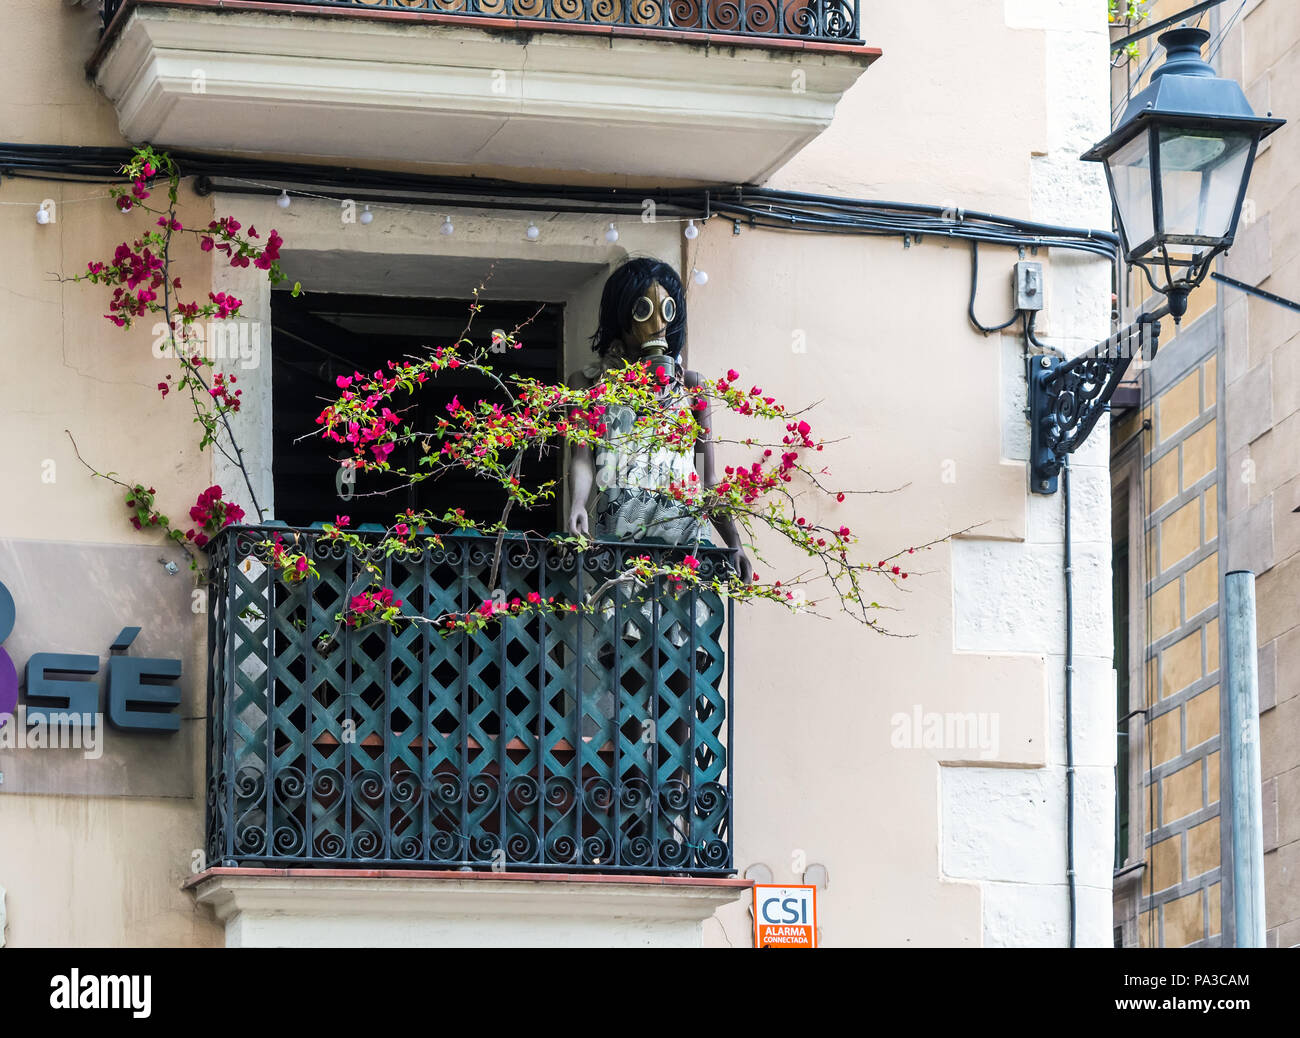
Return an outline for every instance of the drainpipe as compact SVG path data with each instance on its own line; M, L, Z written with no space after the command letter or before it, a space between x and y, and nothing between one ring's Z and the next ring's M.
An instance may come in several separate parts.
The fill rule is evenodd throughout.
M1253 572L1238 570L1225 575L1226 678L1228 725L1223 742L1230 770L1232 871L1236 947L1265 947L1265 934L1261 767L1260 759L1255 584Z
M1064 578L1066 643L1064 685L1067 803L1067 858L1066 873L1069 902L1069 948L1077 947L1077 898L1074 853L1074 821L1075 777L1072 724L1073 660L1073 600L1070 513L1070 474L1069 455L1065 454L1062 470L1062 485L1064 516L1063 574Z

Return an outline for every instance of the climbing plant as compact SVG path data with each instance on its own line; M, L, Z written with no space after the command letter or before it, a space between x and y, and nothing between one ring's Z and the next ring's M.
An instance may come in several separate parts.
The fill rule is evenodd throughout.
M666 403L669 374L657 361L627 361L584 388L530 378L494 368L493 354L527 348L527 323L475 348L467 330L457 341L431 344L412 355L388 360L374 370L338 376L335 399L324 402L314 430L353 479L361 471L385 476L386 493L453 474L473 476L502 490L506 504L493 522L477 522L453 502L443 509L404 510L378 534L355 530L347 514L323 523L323 537L352 554L356 577L336 618L338 629L428 623L444 634L481 628L506 616L595 609L613 585L633 594L661 584L674 594L698 588L735 601L765 599L797 612L823 614L828 603L881 633L881 606L869 590L872 581L902 588L913 574L913 556L946 538L865 556L859 536L835 515L850 495L868 492L838 486L824 454L835 445L814 432L807 410L789 406L733 369L686 387L684 399ZM466 610L430 616L408 611L384 581L384 560L415 554L453 533L474 533L495 539L494 582L513 513L554 499L562 490L555 480L530 482L523 477L525 457L584 447L600 450L608 432L606 415L617 406L638 416L621 441L623 451L692 455L706 436L727 451L729 461L713 484L650 473L648 487L673 498L680 512L698 518L700 527L731 522L769 579L699 565L702 535L669 557L631 556L625 567L581 602L558 602L533 593L515 599L489 598ZM186 553L200 580L206 575L206 546L217 533L249 516L232 498L244 495L257 522L265 521L235 428L243 394L236 376L219 373L196 341L199 324L239 318L244 302L224 292L186 297L181 279L173 274L174 253L182 243L232 267L261 269L273 287L288 281L280 265L281 237L222 215L197 228L184 226L177 212L181 171L168 155L143 146L123 170L127 183L111 190L116 207L149 220L145 230L68 279L111 289L105 318L121 329L153 317L159 355L173 363L156 391L185 399L199 428L198 449L218 451L243 477L238 492L214 485L197 494L187 531L156 509L156 488L86 467L122 487L129 520L137 530L157 528ZM450 372L481 375L493 388L492 398L451 402L433 423L416 424L412 401L427 386ZM301 535L287 530L270 534L261 544L263 558L289 586L316 572ZM767 556L776 543L795 548L806 565L776 577ZM592 545L585 535L547 533L548 538L566 550L583 551ZM724 439L713 426L722 414L744 434ZM477 289L470 310L470 325L485 307ZM415 453L413 465L394 462Z

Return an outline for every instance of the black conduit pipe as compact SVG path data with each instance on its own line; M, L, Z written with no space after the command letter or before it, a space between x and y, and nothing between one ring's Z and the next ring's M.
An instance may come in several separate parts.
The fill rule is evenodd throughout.
M1074 822L1075 778L1072 723L1073 661L1073 601L1070 514L1070 467L1068 453L1063 460L1062 481L1064 516L1064 567L1066 644L1064 706L1065 716L1067 819L1067 878L1069 902L1069 948L1077 947L1077 904L1074 853Z

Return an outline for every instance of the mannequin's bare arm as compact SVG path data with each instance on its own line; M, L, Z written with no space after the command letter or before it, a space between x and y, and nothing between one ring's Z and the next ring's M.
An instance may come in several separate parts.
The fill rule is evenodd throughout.
M569 470L571 501L565 529L569 534L590 536L587 504L594 482L594 463L591 448L585 445L572 445L570 449ZM588 388L592 382L579 370L570 376L567 383L571 388Z

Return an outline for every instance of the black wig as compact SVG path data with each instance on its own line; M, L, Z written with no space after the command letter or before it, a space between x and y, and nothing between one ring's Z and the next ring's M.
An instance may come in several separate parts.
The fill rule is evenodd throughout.
M665 331L668 353L675 358L680 355L685 339L686 303L681 281L674 269L664 262L649 258L633 258L627 260L610 275L603 289L600 306L598 327L591 339L592 348L603 358L612 346L619 342L631 327L633 309L638 297L647 294L652 284L658 282L672 298L676 306L676 315Z

